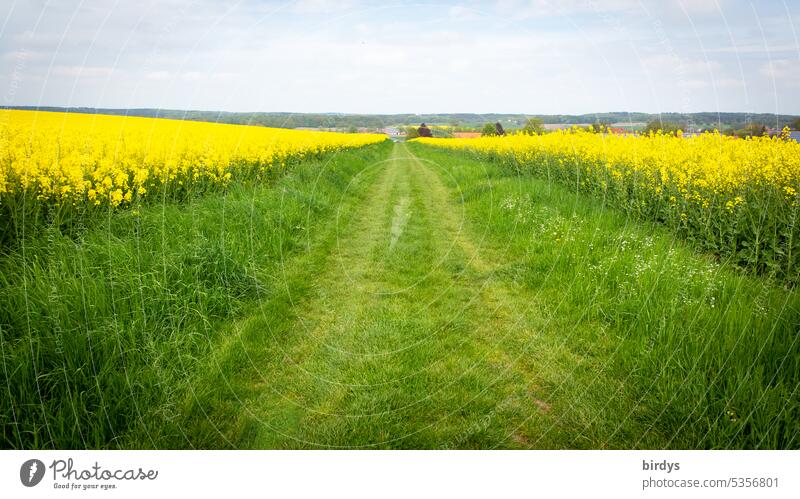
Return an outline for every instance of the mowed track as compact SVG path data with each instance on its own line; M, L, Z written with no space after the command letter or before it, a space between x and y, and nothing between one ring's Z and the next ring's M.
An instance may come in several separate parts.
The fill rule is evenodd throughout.
M625 438L615 431L629 410L620 382L603 377L603 365L570 349L568 332L554 326L538 297L505 279L508 263L466 222L457 190L445 187L445 171L413 155L405 144L396 144L389 159L360 173L361 180L370 183L366 196L352 203L350 216L341 216L321 238L328 238L329 252L319 268L311 269L301 260L288 262L283 275L310 273L311 289L298 299L287 291L291 322L278 326L268 307L237 324L233 341L239 352L234 370L220 367L212 391L219 395L196 400L191 414L205 435L198 443L197 426L182 424L186 438L191 444L263 448L487 448L600 447L622 444L607 441L608 437Z

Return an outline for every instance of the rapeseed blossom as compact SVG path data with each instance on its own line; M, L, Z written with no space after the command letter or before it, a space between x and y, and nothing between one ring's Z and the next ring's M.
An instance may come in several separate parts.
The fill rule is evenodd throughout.
M239 177L252 177L286 167L291 162L332 152L376 143L387 139L381 134L347 134L267 128L263 127L136 117L9 110L0 110L0 204L20 197L54 205L125 206L157 193L171 193L209 185L225 185Z
M414 141L442 148L468 151L481 157L496 160L520 172L528 172L599 196L628 212L675 227L683 235L718 254L728 256L737 263L790 276L797 281L800 258L800 144L786 139L786 132L779 136L739 139L722 135L715 131L691 137L658 133L618 135L594 133L573 129L538 135L515 135L469 139L423 138Z

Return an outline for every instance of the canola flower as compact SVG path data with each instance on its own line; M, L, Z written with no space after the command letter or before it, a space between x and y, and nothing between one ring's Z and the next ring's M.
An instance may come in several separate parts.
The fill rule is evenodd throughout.
M700 246L744 266L781 275L797 282L800 268L800 219L800 144L786 139L787 130L779 137L732 138L713 132L691 137L676 136L659 133L619 135L596 133L573 129L538 135L515 135L469 139L420 138L416 142L446 149L468 151L481 157L498 161L520 172L527 172L602 196L609 202L637 216L667 224Z
M69 113L0 110L0 208L14 216L22 202L63 207L124 207L159 193L175 194L191 189L226 184L238 178L262 175L284 168L292 162L349 148L355 148L384 141L386 136L374 134L344 134L149 118Z

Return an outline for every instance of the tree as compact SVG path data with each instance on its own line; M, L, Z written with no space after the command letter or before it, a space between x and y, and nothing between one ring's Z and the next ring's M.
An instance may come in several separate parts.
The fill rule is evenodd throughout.
M537 118L530 118L526 120L526 121L522 129L522 133L527 135L531 135L545 133L546 130L541 119Z
M491 123L488 123L484 125L484 126L481 133L482 136L496 136L496 129L495 125Z
M609 122L604 120L598 120L593 126L595 134L596 133L600 133L608 131L611 127L612 123Z
M796 118L798 119L793 120L791 124L791 128L794 130L800 130L800 118Z
M740 138L749 137L759 137L764 135L767 133L767 129L765 125L756 123L751 123L744 128L736 130L733 134Z
M412 126L408 126L410 127L405 127L406 137L407 140L413 139L419 137L419 133L417 128Z
M422 137L433 137L432 133L429 127L424 123L423 122L417 130L419 136Z
M677 133L677 131L685 129L682 125L677 123L666 121L657 120L653 120L648 122L644 130L645 133L653 132L654 134L660 130L665 134L669 134L671 135Z
M452 138L453 135L449 128L441 127L438 127L431 129L432 136L438 138Z

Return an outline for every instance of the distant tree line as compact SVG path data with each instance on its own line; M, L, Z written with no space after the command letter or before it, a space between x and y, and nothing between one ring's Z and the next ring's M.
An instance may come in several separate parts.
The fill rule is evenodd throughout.
M37 109L45 111L66 111L83 113L140 116L286 128L321 128L343 130L363 129L376 130L388 126L414 127L424 123L445 126L438 133L481 131L486 123L501 123L507 130L519 130L525 133L542 133L544 124L592 124L593 128L606 127L613 123L659 123L662 127L671 124L692 124L693 129L717 129L737 133L742 130L751 130L753 124L760 124L779 129L785 126L800 130L800 116L767 114L729 113L667 113L657 114L616 112L575 115L537 115L489 113L485 114L458 113L444 114L374 114L306 113L272 112L225 112L190 110L78 108L22 106L2 106L19 109Z

